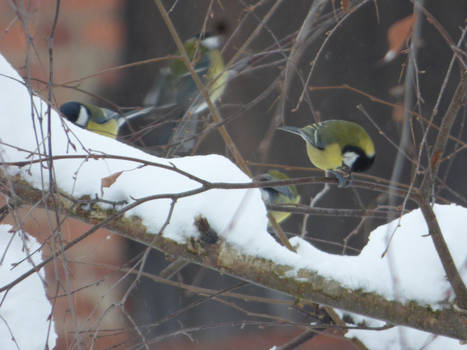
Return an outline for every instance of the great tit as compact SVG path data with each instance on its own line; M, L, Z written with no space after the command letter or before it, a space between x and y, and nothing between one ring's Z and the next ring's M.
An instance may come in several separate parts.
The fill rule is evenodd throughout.
M117 112L90 104L73 101L69 101L60 106L60 111L68 120L81 127L102 135L114 138L118 137L118 133L121 126L131 119L148 114L155 109L153 106L135 110L121 114Z
M300 195L299 195L295 185L283 185L285 186L265 187L260 188L263 200L266 204L270 205L293 204L298 204L300 201ZM289 179L289 177L283 173L279 171L275 170L269 170L268 172L257 176L255 178L260 181L273 181L280 180ZM291 214L290 212L271 211L272 215L278 224L286 220Z
M191 106L191 113L199 113L206 109L207 105L200 93L189 71L184 63L182 59L173 59L168 66L161 69L159 78L154 87L147 95L144 100L144 105L151 105L162 106L172 104L182 105L187 107ZM184 42L184 47L196 73L207 88L212 102L216 101L220 98L224 91L229 73L225 69L224 62L220 50L223 40L222 35L214 35L210 33L202 33ZM174 55L179 56L179 51Z
M350 186L352 181L351 172L363 172L370 168L375 159L375 148L372 140L368 133L361 126L356 123L343 120L329 120L313 124L300 128L285 126L278 129L299 135L305 140L307 153L311 163L319 169L332 172L338 178L338 187L346 187ZM343 171L348 174L348 179L344 178L339 171Z
M167 123L158 134L161 138L166 138L166 134L170 134L170 144L178 144L169 150L168 155L176 153L180 155L190 153L197 141L194 136L198 133L200 113L207 109L207 104L194 81L184 62L180 59L173 59L168 66L161 69L159 77L155 85L145 98L143 104L147 105L160 106L175 105L183 108L180 114L173 123ZM184 43L184 47L195 71L208 91L210 99L214 103L221 97L226 87L231 72L225 69L223 58L219 50L223 42L222 35L214 35L210 33L203 33L188 40Z

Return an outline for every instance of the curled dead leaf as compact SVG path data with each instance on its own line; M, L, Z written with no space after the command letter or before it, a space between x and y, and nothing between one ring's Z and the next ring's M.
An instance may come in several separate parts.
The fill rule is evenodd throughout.
M432 156L431 160L432 166L432 168L435 168L438 164L440 160L441 154L441 152L437 151L439 152L435 152Z
M403 105L398 104L396 105L395 105L392 111L392 118L395 122L400 123L403 121L405 113L405 109Z
M347 13L349 11L350 7L350 0L341 0L341 7L343 11L343 12Z
M101 193L103 196L103 192L104 188L108 188L113 185L118 178L122 173L124 171L121 171L117 172L101 179Z
M415 22L415 16L416 15L412 14L402 19L397 21L389 27L387 34L387 38L389 46L389 49L384 57L384 62L389 62L395 58L400 52L404 44L412 34L413 26Z

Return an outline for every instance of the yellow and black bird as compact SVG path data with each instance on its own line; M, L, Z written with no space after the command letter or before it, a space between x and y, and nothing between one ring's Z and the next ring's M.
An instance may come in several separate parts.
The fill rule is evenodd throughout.
M123 114L108 109L96 106L91 104L74 101L70 101L60 105L60 111L68 120L81 127L102 135L113 138L117 138L120 127L130 120L147 114L154 110L153 106L148 107L141 109L137 109Z
M181 59L173 59L169 65L160 70L160 75L153 88L146 96L144 100L144 105L162 106L175 104L181 106L190 107L191 113L198 113L207 108L207 105L183 60ZM225 68L224 61L221 54L220 49L223 42L223 35L214 35L210 32L199 34L184 42L184 48L193 66L194 70L200 78L204 86L208 88L209 96L212 102L217 101L222 95L225 89L229 72ZM181 56L178 51L174 56Z
M284 186L264 187L260 188L262 196L263 201L268 205L298 204L300 201L300 196L295 185L282 185ZM280 180L289 179L289 177L283 173L279 171L275 170L269 170L268 172L257 176L254 178L260 181L275 181ZM290 212L271 211L272 215L278 224L286 220L291 214Z
M189 154L196 143L195 136L199 130L201 113L206 110L208 105L197 86L190 72L182 59L177 58L172 60L169 65L161 69L159 76L154 86L146 96L143 105L150 105L159 107L171 105L177 106L180 110L179 114L173 122L165 124L157 133L157 139L162 140L178 145L170 149L169 154ZM220 50L223 43L223 35L206 32L198 35L184 42L184 48L193 66L194 70L207 90L211 101L215 104L223 94L228 82L237 71L233 69L226 69ZM181 56L178 51L175 56Z
M356 123L343 120L328 120L299 128L287 126L278 128L280 129L300 136L306 141L306 150L311 163L319 169L332 172L337 178L339 187L347 187L351 185L352 181L351 172L362 172L368 170L375 160L375 148L372 139L362 126ZM338 171L342 171L348 175L347 179Z

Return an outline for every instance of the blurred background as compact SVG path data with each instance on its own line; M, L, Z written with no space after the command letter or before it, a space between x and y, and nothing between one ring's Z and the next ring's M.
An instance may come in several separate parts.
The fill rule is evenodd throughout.
M80 329L92 338L97 333L96 348L136 348L145 339L154 343L150 349L266 349L275 344L282 344L301 332L301 328L272 319L247 315L244 310L270 315L302 324L314 320L319 311L305 308L234 301L238 309L229 304L203 298L180 288L142 278L125 300L125 311L106 313L111 304L121 300L134 277L115 270L119 266L132 267L145 248L104 231L81 242L82 248L71 251L78 262L73 265L74 289L84 288L74 295L80 319ZM399 143L403 112L397 105L403 103L407 50L403 50L393 61L384 64L383 58L389 49L387 36L390 26L413 13L413 3L407 0L382 1L349 2L358 8L352 13L345 8L346 1L327 1L313 22L302 56L292 67L290 84L286 91L283 118L286 125L302 127L317 120L344 119L358 122L367 129L375 141L377 156L369 175L389 180L398 150L390 142ZM310 168L303 141L298 137L279 132L274 134L269 147L264 147L268 129L279 110L283 76L290 50L313 2L309 0L279 1L226 1L199 0L195 1L163 1L181 39L185 40L206 29L213 32L221 25L225 28L227 41L221 52L227 63L263 20L272 13L266 24L239 58L250 57L248 64L239 75L230 81L218 107L230 134L255 175L278 166L291 177L321 175ZM176 51L174 41L152 0L68 0L60 2L53 43L53 97L51 103L56 107L69 100L84 101L115 109L138 107L159 76L163 61L118 68L118 66L169 55ZM0 1L0 51L23 77L32 77L34 90L47 101L49 73L49 39L58 2L51 0ZM412 109L429 119L452 55L447 38L457 43L467 12L466 0L438 1L424 1L427 13L437 19L435 23L423 19L417 61L418 76L416 83L420 93ZM306 238L319 248L334 254L357 254L367 241L369 233L383 220L312 215L306 226ZM340 189L332 186L319 202L318 207L367 209L387 205L387 194L355 188ZM467 165L465 151L454 155L442 168L438 195L466 206L467 187L465 176ZM218 290L236 287L240 281L218 273L190 265L174 277L176 281ZM73 348L72 325L66 302L54 311L60 336L57 349ZM195 154L219 153L232 158L217 130L213 128L204 138ZM298 349L344 349L353 347L340 342L337 336L319 336ZM438 126L456 86L459 68L455 65L434 120ZM145 272L156 275L170 263L170 258L153 251L146 262ZM248 284L234 291L279 299L284 296ZM300 234L303 216L293 215L282 226L290 235ZM324 185L305 185L298 188L303 203L308 203ZM69 221L67 228L70 239L85 231L86 224ZM466 139L465 114L457 120L453 134L462 140ZM413 168L407 161L400 182L408 185ZM415 121L410 132L414 140L420 140L423 130ZM125 329L117 336L91 331L97 329ZM188 337L172 333L190 327L200 327ZM173 314L201 298L206 301L178 315ZM30 230L47 237L47 228L31 224ZM418 146L416 141L408 145L406 152L416 157ZM50 283L48 290L51 300L58 300L55 286ZM123 130L123 141L131 142L132 129ZM361 103L370 115L371 121L355 107ZM143 141L150 151L152 139L149 133ZM246 320L267 321L263 324L247 325ZM23 23L27 23L31 41L27 39ZM49 271L48 279L61 279ZM145 126L136 123L131 126L137 129ZM451 153L457 146L448 144Z

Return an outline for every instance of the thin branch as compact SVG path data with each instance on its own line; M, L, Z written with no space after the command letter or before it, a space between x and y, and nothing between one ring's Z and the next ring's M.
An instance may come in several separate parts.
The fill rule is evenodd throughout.
M321 190L313 197L310 200L309 209L313 210L318 201L324 197L326 193L330 190L330 186L329 184L325 184ZM307 231L307 226L310 215L312 212L311 210L310 213L307 213L303 216L301 230L301 235L302 239L306 235Z
M117 155L101 154L92 153L87 155L67 155L53 156L53 160L78 159L114 159L125 160L139 163L145 166L153 166L168 170L173 171L199 183L202 186L189 195L197 194L210 189L242 189L281 186L294 184L295 185L326 183L338 185L335 177L330 178L314 177L303 177L299 178L270 181L266 181L246 183L233 183L211 182L207 181L178 168L173 165L169 165L147 161L142 159ZM365 188L371 190L385 192L390 187L397 196L404 196L408 193L404 189L404 187L397 184L394 186L389 186L381 184L374 183L362 180L353 180L353 187L358 188ZM7 166L16 166L20 167L37 163L46 162L47 158L33 160L14 162L0 162L0 165ZM171 194L161 194L154 196L144 197L143 200L152 200L162 198L170 198ZM374 177L366 175L365 178L373 179Z
M182 57L183 62L189 71L196 85L200 91L208 106L209 110L213 116L215 123L221 123L222 119L212 101L209 95L208 89L203 84L197 73L195 71L182 42L176 30L170 17L161 1L162 0L154 0L155 3ZM218 129L223 139L239 167L247 174L251 177L251 173L244 159L240 153L227 130L224 126L220 126Z
M383 219L387 218L388 212L398 212L395 208L384 211L369 209L349 209L329 208L325 208L313 207L305 205L294 205L267 205L267 209L273 211L288 212L298 214L311 214L327 216L344 217L371 217Z
M310 86L309 89L311 91L332 90L339 89L343 89L351 91L366 97L373 102L381 104L393 108L403 108L403 105L389 102L385 100L374 96L364 91L351 86L347 84L340 84L342 85L326 86ZM412 110L406 111L412 116L423 121L427 126L439 131L440 127L433 123L422 115ZM448 138L463 146L467 144L466 142L462 140L451 135L449 135Z
M243 54L251 43L259 34L269 20L272 16L277 10L284 0L276 0L273 6L272 6L259 24L246 40L244 41L242 45L233 56L228 63L227 66L231 66L235 62L238 57ZM255 7L262 5L260 3L255 5Z
M277 128L284 120L287 93L293 77L292 70L296 71L296 67L306 48L305 42L314 24L324 8L324 7L327 2L326 0L319 0L311 2L312 3L305 19L302 24L290 54L285 68L282 74L283 78L283 83L281 87L281 94L279 98L279 104L263 139L258 147L262 160L265 160L275 132Z
M451 129L458 113L464 102L467 90L467 72L463 72L461 79L455 91L450 104L441 122L440 131L437 136L430 159L430 164L431 172L427 172L424 177L420 189L421 195L418 202L428 226L430 234L450 283L456 295L457 303L460 307L467 310L467 289L455 265L447 245L442 234L440 227L433 210L430 204L433 192L434 180L438 173L440 164L439 160L445 151L446 146Z
M241 254L236 249L225 242L204 247L203 252L195 251L162 236L149 234L144 226L135 224L119 217L123 214L124 210L120 210L94 226L82 235L64 246L65 251L98 229L104 226L119 233L123 237L145 244L152 244L152 247L170 255L180 257L201 265L265 287L283 292L295 297L299 297L301 301L317 303L357 313L393 324L411 327L430 332L460 339L467 339L467 330L461 313L449 308L434 311L429 307L425 307L412 303L408 306L396 301L389 301L376 294L343 288L336 282L319 275L318 271L306 270L300 270L297 278L288 275L289 267L276 265L271 261ZM14 188L19 197L35 202L36 195L41 195L40 191L29 187L27 190L18 186ZM0 288L0 292L7 290L51 261L52 257L45 260L35 268ZM84 220L88 217L88 213L70 212L65 208L66 213ZM178 197L192 195L193 190L174 195ZM125 210L132 208L142 202L137 202L127 206Z

